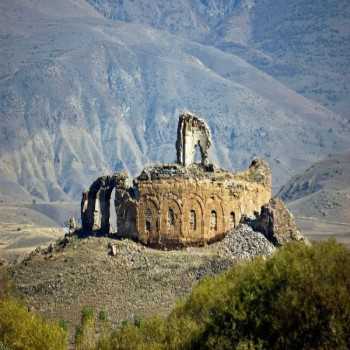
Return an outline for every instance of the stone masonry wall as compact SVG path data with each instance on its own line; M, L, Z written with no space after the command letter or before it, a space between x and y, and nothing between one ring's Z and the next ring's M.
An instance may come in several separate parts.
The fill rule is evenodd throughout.
M265 161L255 160L245 172L234 173L217 168L208 162L208 150L211 145L210 131L205 121L188 112L180 114L176 141L177 163L167 164L145 168L134 181L133 186L128 186L128 175L124 173L117 173L110 176L102 176L93 183L88 191L83 193L81 205L82 231L88 233L109 234L110 226L110 206L111 194L115 188L116 227L118 235L138 240L148 245L160 247L169 247L193 245L200 245L220 239L233 227L237 225L243 215L252 216L271 199L271 172ZM201 154L201 163L195 163L195 153L197 146Z
M205 173L198 176L174 175L162 178L142 178L137 182L138 200L128 199L121 203L118 216L118 233L124 236L131 236L150 246L165 247L200 245L220 239L233 227L239 223L242 215L252 216L259 211L261 206L268 202L271 198L271 172L264 162L255 161L247 171L235 174L227 172Z

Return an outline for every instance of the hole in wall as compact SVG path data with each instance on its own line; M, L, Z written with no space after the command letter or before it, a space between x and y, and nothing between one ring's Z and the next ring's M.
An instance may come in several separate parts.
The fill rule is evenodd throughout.
M110 229L110 233L115 233L117 230L117 220L115 204L115 189L113 189L111 193L110 200L110 214L109 219Z

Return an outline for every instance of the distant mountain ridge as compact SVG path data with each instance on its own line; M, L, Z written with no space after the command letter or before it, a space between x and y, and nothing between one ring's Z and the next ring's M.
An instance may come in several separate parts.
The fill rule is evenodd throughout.
M269 74L304 96L315 100L349 119L350 68L348 63L350 59L350 3L346 0L311 1L295 0L290 1L282 0L182 0L175 2L156 0L150 3L146 0L86 0L103 15L114 20L144 24L193 40L236 54L261 70Z
M303 173L294 177L286 184L281 188L278 194L283 200L289 203L289 205L297 215L326 219L332 222L339 222L350 223L350 151L345 153L335 155L314 164Z
M0 198L8 198L9 192L46 201L77 199L97 176L126 168L134 176L148 163L173 161L175 157L175 133L178 114L182 110L191 110L206 119L213 133L214 145L211 157L219 166L238 169L247 166L254 156L265 158L273 169L275 189L292 176L327 154L350 148L350 126L347 119L298 94L238 55L209 45L209 41L203 46L203 36L190 38L180 34L174 29L172 34L145 21L141 24L133 22L112 21L101 16L106 2L99 1L101 14L83 0L12 1L6 0L0 4L0 43L1 47L0 76L0 175L7 190L0 191ZM213 35L207 28L220 26L220 14L244 6L247 2L203 2L201 20L204 36ZM139 7L150 12L155 4L177 6L190 3L185 1L178 2L153 2L149 9ZM193 27L193 18L189 17L189 25ZM183 34L189 28L183 24Z

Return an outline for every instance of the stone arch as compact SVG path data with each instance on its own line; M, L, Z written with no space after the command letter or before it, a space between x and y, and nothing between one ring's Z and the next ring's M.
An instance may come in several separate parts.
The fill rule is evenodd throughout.
M205 210L204 220L206 232L206 237L210 240L220 236L224 234L225 230L225 217L221 198L217 196L213 196L208 198L205 205L206 211ZM213 225L214 218L215 216L215 225Z
M138 235L137 232L137 208L135 203L131 201L127 201L129 202L124 203L118 208L117 215L117 223L118 227L117 232L125 236L136 239Z
M168 218L167 220L168 228L175 225L175 220L176 222L175 215L173 208L168 208Z
M240 206L236 204L237 205L232 205L226 208L225 207L226 221L226 231L231 230L229 229L235 228L237 227L240 221L241 215L241 211ZM233 225L234 223L234 227Z
M190 213L189 227L191 231L195 231L197 228L197 214L195 210L191 208Z
M203 221L204 205L202 199L199 195L192 193L188 197L184 206L183 213L184 222L183 227L184 227L183 231L183 235L187 240L192 241L190 240L196 241L194 240L204 239L204 219ZM196 221L195 226L191 225L191 216L194 211L195 221Z
M116 233L118 229L117 226L117 210L115 200L116 191L115 187L114 187L111 192L109 203L110 207L109 210L109 221L110 233Z
M230 230L231 228L235 228L237 224L236 223L236 215L234 211L232 211L234 210L230 211L229 218L229 226Z
M200 163L202 162L203 154L202 148L200 144L198 143L194 145L193 156L193 162L196 163Z
M90 187L88 191L83 193L81 205L81 214L83 230L87 232L95 232L108 234L110 229L110 203L112 191L115 187L115 176L102 176L95 180Z
M182 229L182 207L178 199L174 199L177 198L173 196L169 196L165 198L162 204L162 213L161 232L166 236L172 239L177 238L181 235ZM172 223L170 222L171 218L173 221Z
M217 214L218 216L216 209L212 209L210 215L210 232L215 231L215 233L217 232L218 228L218 223Z
M138 230L140 238L144 243L153 244L158 242L159 236L159 206L157 202L154 198L147 197L142 199L140 205L138 215Z

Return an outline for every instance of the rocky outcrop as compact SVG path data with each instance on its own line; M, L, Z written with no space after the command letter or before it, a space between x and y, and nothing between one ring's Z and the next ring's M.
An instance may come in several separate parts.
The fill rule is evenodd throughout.
M281 199L277 198L272 198L269 203L262 206L259 214L258 212L254 219L244 217L242 221L248 224L256 231L263 233L267 239L275 245L279 246L291 241L306 241L298 229L291 213L286 207Z

